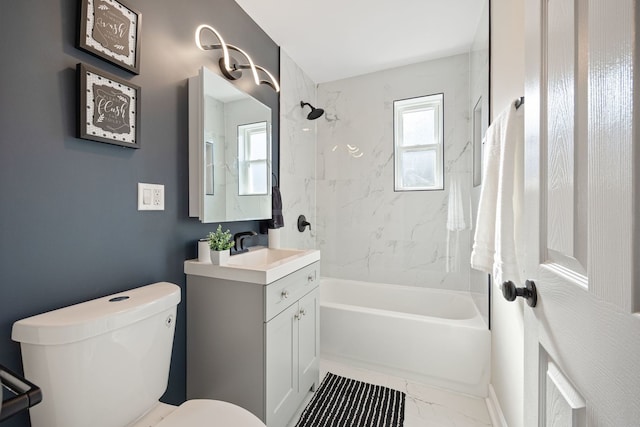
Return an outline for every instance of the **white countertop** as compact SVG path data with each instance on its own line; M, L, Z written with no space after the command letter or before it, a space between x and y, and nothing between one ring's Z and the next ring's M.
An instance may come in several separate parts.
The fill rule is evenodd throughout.
M249 252L231 256L229 264L223 265L215 265L194 260L187 260L184 264L184 274L193 275L267 285L304 267L320 260L320 251L314 249L308 250L286 249L270 249L262 247L252 247ZM270 253L257 251L276 251L281 258L271 261Z

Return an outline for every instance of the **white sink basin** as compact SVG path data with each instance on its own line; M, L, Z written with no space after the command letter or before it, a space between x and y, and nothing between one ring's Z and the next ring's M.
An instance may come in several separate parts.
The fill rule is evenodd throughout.
M227 264L220 266L207 263L202 263L195 260L185 261L184 268L185 274L261 284L266 285L315 262L320 260L320 250L276 249L260 247L258 248L251 248L249 252L231 256Z
M231 256L227 265L231 266L246 267L252 268L257 267L263 267L278 262L284 262L289 258L300 255L305 252L304 250L286 249L280 249L262 248L262 249L250 251L242 254Z

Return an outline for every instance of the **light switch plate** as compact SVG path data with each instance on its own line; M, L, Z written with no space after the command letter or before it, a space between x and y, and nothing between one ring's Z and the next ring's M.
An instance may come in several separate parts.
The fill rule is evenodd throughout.
M164 210L164 185L144 183L138 183L138 210Z

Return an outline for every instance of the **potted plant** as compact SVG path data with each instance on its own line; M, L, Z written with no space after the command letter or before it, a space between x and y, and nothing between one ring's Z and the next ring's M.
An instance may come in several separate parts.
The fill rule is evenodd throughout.
M234 246L234 241L233 236L228 229L223 232L220 223L215 232L209 232L208 238L210 250L211 260L214 265L225 265L230 255L230 248Z

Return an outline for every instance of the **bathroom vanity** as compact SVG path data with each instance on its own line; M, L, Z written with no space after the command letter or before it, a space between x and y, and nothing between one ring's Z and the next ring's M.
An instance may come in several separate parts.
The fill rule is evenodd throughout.
M185 261L185 272L187 276L186 304L187 316L187 399L202 398L223 400L245 407L263 420L268 427L285 427L301 405L309 392L319 385L319 250L303 251L265 248L232 257L228 265L220 266L192 261Z

